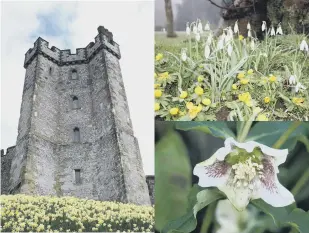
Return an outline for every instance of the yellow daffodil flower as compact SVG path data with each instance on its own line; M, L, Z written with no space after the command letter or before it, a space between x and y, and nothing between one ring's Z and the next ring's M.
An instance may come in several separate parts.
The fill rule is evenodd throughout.
M160 98L162 95L162 91L160 89L156 89L155 92L155 96L156 98Z
M271 97L265 97L264 99L264 103L269 103L271 99L269 98Z
M170 114L173 115L173 116L178 114L179 112L179 110L176 106L175 108L171 108L170 110Z

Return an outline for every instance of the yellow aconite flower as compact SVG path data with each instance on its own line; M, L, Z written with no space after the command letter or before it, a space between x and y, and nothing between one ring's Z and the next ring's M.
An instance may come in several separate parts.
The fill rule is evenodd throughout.
M155 92L155 96L156 98L160 98L162 95L162 91L158 89L156 89Z
M159 103L155 103L155 111L161 110L160 109L160 104Z
M245 77L245 73L244 72L240 72L239 74L238 72L237 78L240 79L241 79Z
M160 84L154 84L154 88L156 88L160 87Z
M250 79L242 79L240 80L241 84L245 85L248 84L249 80Z
M264 103L269 103L270 101L270 97L265 97L264 99Z
M237 90L237 88L238 88L236 84L233 84L232 87L233 90Z
M169 73L168 72L164 72L164 73L159 74L159 79L167 79L169 75Z
M204 81L204 77L201 75L199 76L198 77L198 82L203 82Z
M198 95L202 95L204 93L203 88L202 88L198 86L198 87L195 88L194 92Z
M248 107L252 106L251 96L249 92L245 92L247 93L243 93L238 95L238 99L243 102L248 106L250 106Z
M187 91L182 91L180 95L180 97L181 99L185 99L188 95Z
M292 100L293 103L299 106L300 105L306 100L304 98L300 98L294 97Z
M239 39L240 41L244 39L244 36L243 35L239 35Z
M176 106L175 108L171 108L170 110L170 114L173 115L173 116L178 114L179 110Z
M186 106L189 111L189 117L192 119L194 119L197 115L202 109L202 106L200 104L197 106L193 106L195 105L191 102L188 102L186 105Z
M156 56L156 61L158 61L162 59L163 58L163 54L162 53L158 53Z
M208 98L204 98L202 101L203 104L207 106L209 106L211 104L211 100Z
M250 75L254 73L253 69L250 69L246 72Z
M264 114L259 114L256 120L259 121L268 121L268 119L266 115Z
M276 76L272 75L270 75L269 80L271 82L275 82L277 80Z

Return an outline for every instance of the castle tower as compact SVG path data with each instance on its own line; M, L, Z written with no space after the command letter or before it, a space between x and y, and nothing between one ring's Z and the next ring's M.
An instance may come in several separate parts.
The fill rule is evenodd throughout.
M119 46L113 40L113 34L100 25L95 41L90 43L84 48L77 49L75 54L71 54L70 50L61 50L55 47L48 48L49 43L41 38L36 39L33 47L26 52L24 65L26 72L18 131L18 136L13 158L11 162L9 185L7 189L9 193L19 193L45 195L67 195L99 200L111 200L149 205L150 200L137 140L134 136L119 63L120 55Z

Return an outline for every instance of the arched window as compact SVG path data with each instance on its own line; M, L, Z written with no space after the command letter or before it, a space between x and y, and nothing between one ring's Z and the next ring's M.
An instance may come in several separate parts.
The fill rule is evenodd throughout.
M74 169L75 171L75 183L77 184L81 184L81 170L79 169Z
M52 67L50 67L49 70L49 75L53 74L52 73Z
M79 128L75 127L73 131L74 135L73 133L73 141L76 142L80 142L80 132Z
M73 109L77 109L80 108L80 105L78 97L74 96L72 99L72 107Z
M72 71L72 77L71 75L72 80L76 80L77 78L77 72L74 68Z

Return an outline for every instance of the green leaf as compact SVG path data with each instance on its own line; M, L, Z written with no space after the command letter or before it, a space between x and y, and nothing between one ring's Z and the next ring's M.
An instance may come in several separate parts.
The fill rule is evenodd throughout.
M294 122L257 122L251 129L247 137L246 141L256 141L263 144L271 147L288 129ZM299 136L304 135L308 137L309 135L309 131L308 129L309 123L302 122L296 129L293 133L291 133L286 141L286 142L280 147L284 149L286 148L290 150L293 149L297 141Z
M309 228L309 213L308 213L301 209L297 208L296 208L289 214L287 222L298 230L298 232L303 233L307 233Z
M223 139L231 137L235 138L235 134L232 131L228 126L226 122L177 122L175 125L176 129L181 130L187 131L188 130L196 130L201 131L214 136L215 137L223 138Z
M169 131L157 144L155 150L155 169L156 179L155 186L156 202L155 209L156 213L155 218L155 225L157 230L161 230L168 222L184 215L187 211L188 200L187 199L191 186L192 172L190 163L186 148L181 138L177 132Z
M200 191L197 195L197 202L194 207L193 210L194 216L196 217L198 211L199 211L211 203L217 200L222 199L225 197L223 194L216 189L207 189Z
M252 200L251 203L259 209L271 217L276 225L279 227L280 225L284 224L288 216L288 211L283 207L274 207L268 204L261 199L256 199L258 200Z

